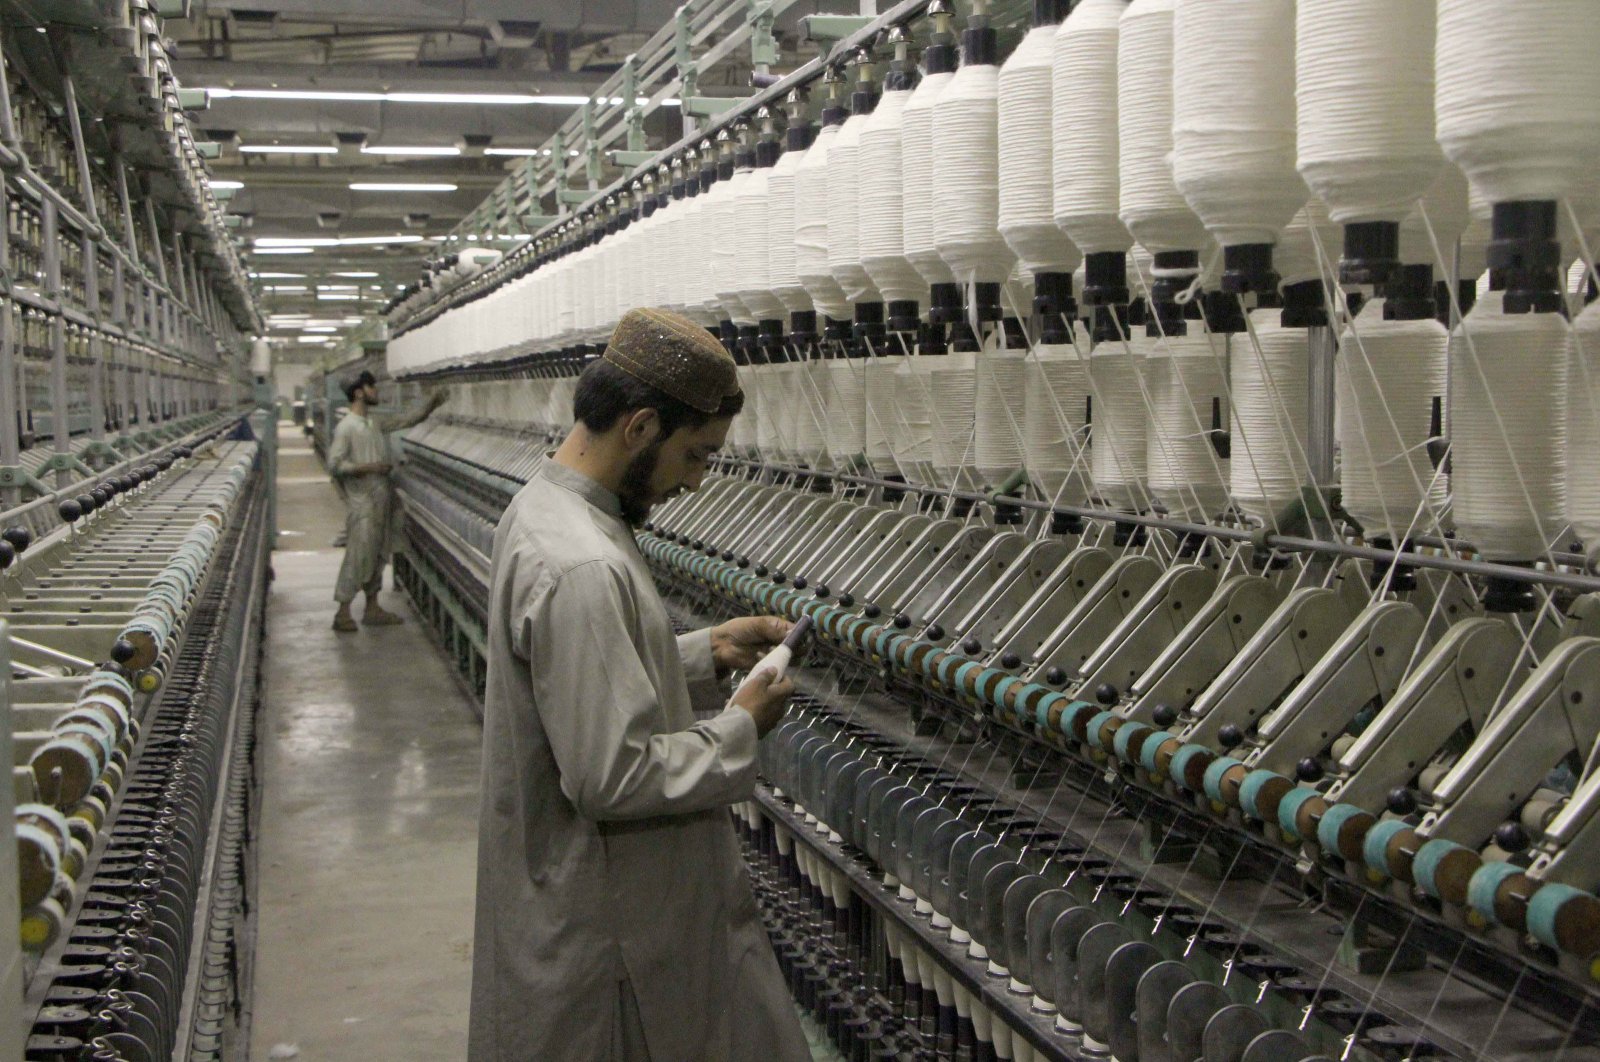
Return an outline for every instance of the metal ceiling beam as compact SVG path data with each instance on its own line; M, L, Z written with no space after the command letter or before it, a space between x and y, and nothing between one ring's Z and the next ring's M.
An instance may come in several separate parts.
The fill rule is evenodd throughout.
M238 2L212 0L195 4L196 16L220 17L237 10L302 16L328 22L381 18L384 22L419 27L458 28L464 25L486 26L490 21L537 22L546 31L579 31L587 33L651 32L671 18L680 0L585 0L580 4L567 0L462 0L445 13L436 0L388 0L378 9L368 0L245 0Z
M590 94L608 75L596 72L535 70L512 76L492 70L460 68L419 67L408 63L319 64L195 59L180 59L174 62L175 72L184 87L207 87L311 89L346 91L386 91L506 93ZM436 109L436 105L410 105L407 110Z

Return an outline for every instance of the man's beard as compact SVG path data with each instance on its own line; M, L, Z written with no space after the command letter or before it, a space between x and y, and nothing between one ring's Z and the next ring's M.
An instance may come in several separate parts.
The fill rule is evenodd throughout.
M650 482L655 472L661 447L661 440L658 439L631 460L624 472L619 493L623 519L632 527L638 528L645 522L652 504Z

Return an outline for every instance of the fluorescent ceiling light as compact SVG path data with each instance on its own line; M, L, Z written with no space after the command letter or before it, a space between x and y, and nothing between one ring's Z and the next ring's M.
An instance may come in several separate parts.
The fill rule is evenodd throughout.
M359 293L336 293L320 292L317 296L318 301L359 301L360 297Z
M209 87L203 90L213 99L253 99L295 101L360 102L378 102L459 105L518 105L581 106L593 100L612 105L621 105L622 99L616 96L599 98L581 95L492 93L322 90L297 90ZM662 106L680 106L680 100L670 97L662 100ZM648 97L635 97L638 105L648 104Z
M285 272L252 272L248 275L252 278L263 279L304 279L306 274Z
M376 272L364 271L348 271L346 272L337 272L332 275L337 277L362 279L376 277L380 275Z
M484 148L484 155L489 156L514 156L519 157L536 156L541 153L540 148L500 147L491 147Z
M317 285L317 291L359 291L359 285Z
M212 179L208 181L208 186L214 190L227 190L231 189L236 190L244 188L243 182L230 180L220 180Z
M264 291L277 293L294 292L304 292L308 290L307 286L303 285L268 285L263 288Z
M297 342L303 344L327 344L334 341L332 337L326 336L302 336L297 337Z
M306 246L270 246L253 248L253 253L260 254L287 255L307 255L313 253L314 248Z
M543 102L542 96L523 94L469 93L391 92L384 95L387 102L446 104L490 105L524 105Z
M386 192L455 192L459 186L452 183L417 183L395 182L352 182L347 186L353 191Z
M240 145L238 149L241 153L278 154L336 154L338 149L331 145L292 145L260 144L258 145Z
M406 244L422 242L424 237L412 234L406 235L360 237L256 237L253 241L255 253L285 253L279 248L291 248L307 251L317 248L344 246L378 246L390 244Z
M362 147L363 154L398 156L402 155L417 156L456 156L460 154L460 148L453 146L429 146L423 145L401 146L369 146Z
M205 88L205 92L213 99L228 99L232 98L247 99L307 100L362 102L382 102L385 94L376 92L309 90Z
M308 333L333 333L337 331L337 328L333 326L314 326L309 325L303 326L302 331Z

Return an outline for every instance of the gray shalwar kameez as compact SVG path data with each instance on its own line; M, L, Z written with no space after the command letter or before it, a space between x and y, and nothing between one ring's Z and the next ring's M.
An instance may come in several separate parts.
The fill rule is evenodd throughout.
M361 591L375 595L381 588L382 575L392 550L392 528L397 502L391 474L352 472L357 465L385 462L394 463L387 434L414 426L427 417L434 407L426 403L395 415L347 413L335 428L327 459L328 471L341 486L347 507L346 546L335 588L335 601L349 605Z
M547 459L507 509L497 529L493 558L469 1061L474 1062L653 1060L657 1062L797 1062L811 1057L756 910L727 807L752 795L757 741L754 721L743 709L724 707L727 693L715 676L708 630L677 638L615 495L582 474Z

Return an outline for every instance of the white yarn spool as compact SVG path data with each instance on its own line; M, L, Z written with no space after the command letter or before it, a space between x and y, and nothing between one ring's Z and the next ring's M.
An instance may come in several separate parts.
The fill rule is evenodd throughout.
M741 300L757 320L783 320L787 311L775 293L771 279L770 186L772 167L755 168L740 189L736 199L735 226L736 262L738 293Z
M1119 176L1117 55L1119 22L1125 8L1121 0L1081 0L1055 36L1052 60L1052 168L1054 189L1053 218L1084 255L1127 250L1133 240L1119 216L1120 181Z
M1327 208L1320 199L1312 197L1291 219L1283 231L1274 250L1274 268L1279 274L1281 287L1313 280L1320 280L1329 275L1323 271L1325 265L1334 271L1332 275L1336 280L1342 242L1339 230L1329 217Z
M973 462L976 386L976 352L952 352L929 357L933 363L928 372L932 442L931 462L936 484L964 486L970 481L965 469Z
M874 475L886 476L898 473L892 440L899 430L896 421L896 392L899 370L907 359L905 355L895 354L865 359L863 371L863 401L865 421L864 430L865 438L864 455Z
M1036 346L1028 362L1024 403L1024 437L1027 467L1031 482L1042 497L1070 505L1083 505L1090 499L1092 488L1085 429L1090 415L1089 359L1073 344L1043 344Z
M1174 76L1173 174L1177 187L1217 242L1225 246L1272 243L1309 195L1296 169L1294 34L1294 0L1177 0L1174 17Z
M740 325L754 325L758 317L742 301L738 293L743 286L740 265L740 248L743 241L738 222L738 200L753 172L748 168L737 170L729 180L719 182L713 189L714 226L713 237L716 242L707 248L714 264L714 288L725 317Z
M912 355L905 357L895 371L894 412L895 430L891 433L889 441L896 465L911 483L926 486L935 484L932 461L933 453L933 421L930 377L932 370L945 356Z
M940 95L933 110L933 231L935 247L960 283L1001 283L1010 275L1016 256L998 232L998 67L985 64L964 64Z
M1096 495L1111 508L1134 510L1144 509L1147 492L1147 421L1143 381L1145 344L1136 339L1127 343L1101 343L1092 350L1089 365L1093 402L1091 436L1092 468Z
M866 450L865 379L866 360L857 358L838 358L814 363L821 368L825 380L826 418L826 449L835 467L850 467Z
M828 158L827 246L827 264L833 277L851 303L881 301L881 297L862 264L860 247L861 153L861 135L871 115L854 114L845 121L831 147Z
M1455 522L1463 537L1491 560L1528 560L1541 555L1564 524L1566 392L1571 330L1560 314L1504 314L1500 292L1483 294L1450 338L1450 429L1452 444L1451 484Z
M757 445L760 433L758 421L760 414L757 402L753 400L756 386L756 366L740 366L737 371L740 386L746 396L745 406L738 415L733 418L730 430L730 442L734 451L742 456L753 452Z
M1200 249L1208 240L1204 227L1174 183L1170 158L1173 142L1173 24L1175 0L1136 0L1122 13L1118 35L1117 100L1120 187L1119 216L1136 241L1152 253Z
M1196 332L1182 337L1136 337L1129 345L1147 351L1144 364L1150 408L1147 432L1148 485L1151 495L1174 517L1202 521L1215 516L1226 505L1229 463L1218 456L1211 442L1214 408L1224 425L1229 422L1225 361L1220 348L1221 338Z
M1589 305L1574 322L1572 348L1567 377L1566 501L1568 521L1575 535L1582 541L1589 556L1600 557L1600 301Z
M1433 133L1433 53L1435 37L1435 5L1431 3L1395 3L1391 0L1299 0L1295 20L1295 61L1299 172L1338 223L1402 220L1433 182L1444 160Z
M839 124L822 128L796 171L794 204L795 242L795 265L797 276L819 312L838 319L850 318L851 310L845 295L829 268L829 244L830 152L841 130Z
M861 265L885 301L925 301L928 285L906 258L904 248L905 175L902 164L903 113L914 94L913 90L886 91L861 132L858 212L859 240L858 249Z
M1051 69L1057 26L1048 25L1032 28L1000 70L998 84L998 229L1027 272L1071 273L1082 256L1056 225L1053 214Z
M902 120L901 156L903 199L903 255L929 285L952 282L954 278L936 246L934 223L934 112L937 102L954 77L954 72L941 72L925 76L906 105Z
M1446 477L1435 474L1427 450L1435 400L1444 401L1449 333L1434 320L1391 321L1383 319L1383 300L1370 300L1342 335L1336 370L1336 430L1340 445L1342 505L1363 527L1368 537L1385 537L1400 543L1410 530L1430 528L1446 501ZM1426 500L1430 511L1412 522Z
M1250 331L1232 337L1230 358L1231 444L1230 476L1232 501L1247 515L1267 522L1301 497L1301 486L1308 482L1308 354L1306 329L1283 328L1278 310L1258 309L1249 314Z
M756 408L757 448L765 460L787 462L791 456L783 434L786 429L784 403L793 399L783 394L784 375L788 368L785 364L752 365L754 404Z
M1447 0L1439 5L1436 50L1436 136L1444 151L1491 203L1579 196L1587 197L1600 161L1600 74L1600 26L1592 0L1521 0L1513 5L1494 0Z
M992 343L975 358L974 441L971 461L985 485L991 489L999 489L1008 477L1025 466L1023 431L1029 360L1025 349L1008 349Z
M796 271L795 183L797 171L805 156L804 151L788 150L783 153L771 170L768 180L768 255L769 285L773 293L789 313L810 311L812 307L810 298Z
M828 402L831 385L828 375L827 363L818 357L794 365L792 380L794 387L785 398L796 406L791 437L797 462L817 467L828 467L827 428L829 415Z

